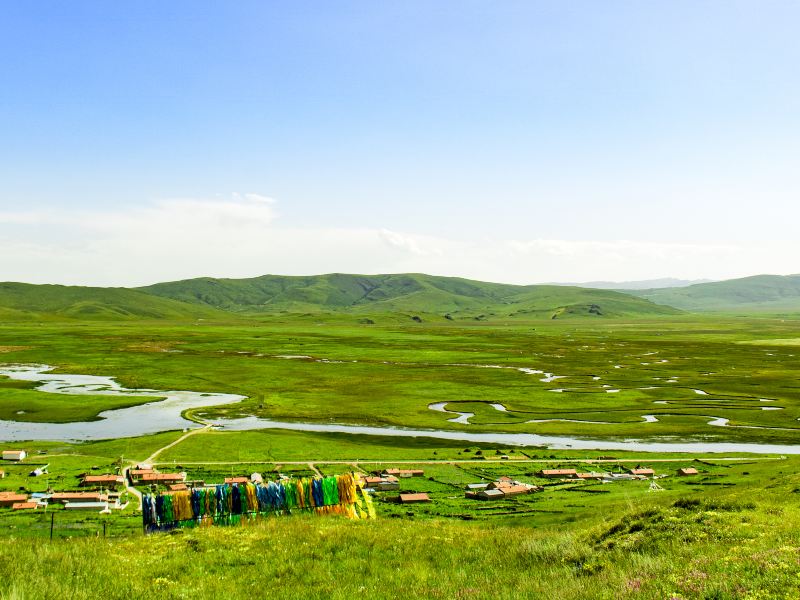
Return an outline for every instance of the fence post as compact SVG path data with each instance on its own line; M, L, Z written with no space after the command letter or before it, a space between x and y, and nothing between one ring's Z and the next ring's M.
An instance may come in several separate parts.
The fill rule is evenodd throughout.
M106 526L107 524L104 520L103 525L103 536L105 539L106 535Z
M54 524L54 519L55 513L51 511L51 515L50 534L50 540L51 542L53 538Z

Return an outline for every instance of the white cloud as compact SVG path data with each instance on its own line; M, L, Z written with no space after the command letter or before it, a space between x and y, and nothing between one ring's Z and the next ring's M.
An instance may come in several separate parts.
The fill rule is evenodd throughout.
M311 274L329 272L420 272L516 283L551 281L626 280L670 276L690 278L728 278L762 272L787 273L799 271L794 257L800 256L800 243L749 244L693 244L660 242L568 240L458 240L383 229L293 228L282 226L276 216L276 202L259 194L235 194L227 199L170 199L137 208L74 213L70 211L42 213L26 211L0 213L0 280L99 285L135 285L200 276L246 277L268 273L289 274Z

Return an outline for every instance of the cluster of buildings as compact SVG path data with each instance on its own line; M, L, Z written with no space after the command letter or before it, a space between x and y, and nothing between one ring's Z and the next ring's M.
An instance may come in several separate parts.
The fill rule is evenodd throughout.
M0 507L19 511L45 509L51 505L61 505L66 510L91 510L107 513L114 509L124 509L127 505L126 495L122 492L116 492L117 488L124 487L125 480L121 475L107 474L97 475L85 474L81 476L80 487L87 489L80 491L54 491L27 493L19 491L0 491ZM26 450L2 450L2 460L20 463L28 457ZM46 475L48 464L34 469L27 475L34 477Z
M623 473L601 472L579 472L575 469L570 468L554 469L543 469L536 473L537 477L548 479L571 480L594 480L608 482L623 480L642 479L648 479L667 476L664 474L658 476L653 468L642 466L628 469ZM690 476L699 474L696 468L690 467L683 467L676 470L676 475L681 476Z
M112 509L121 510L128 506L127 500L123 501L122 493L116 492L88 491L86 492L60 492L27 494L18 492L0 492L0 507L10 508L14 510L36 510L42 508L46 509L50 504L62 504L65 510L91 510L109 514Z
M128 478L131 485L149 485L149 484L166 486L171 491L187 490L186 483L187 475L185 472L177 473L160 473L150 465L141 464L132 469L128 470Z
M487 483L475 483L466 485L465 498L469 499L486 500L495 500L542 491L543 487L517 481L507 476L503 476L493 482Z
M380 471L375 471L371 475L364 478L366 489L373 491L399 491L400 487L399 479L404 478L421 477L425 475L423 469L405 469L391 468ZM397 501L404 503L423 502L430 501L426 494L401 494ZM412 498L403 498L407 496L415 496ZM425 499L420 498L424 495Z

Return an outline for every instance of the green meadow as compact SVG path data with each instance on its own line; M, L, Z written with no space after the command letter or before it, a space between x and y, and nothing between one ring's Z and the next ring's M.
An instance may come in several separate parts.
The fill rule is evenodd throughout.
M512 598L540 596L563 598L795 598L800 570L797 458L772 455L659 453L519 447L438 439L279 430L219 431L206 429L185 437L183 432L79 443L41 441L4 443L2 448L25 447L31 455L21 464L4 464L0 491L76 490L83 473L111 473L150 457L162 472L184 471L190 479L212 482L257 472L269 477L380 471L387 467L422 468L425 476L400 480L401 492L427 492L432 502L407 506L393 502L396 492L375 493L376 522L352 522L299 515L261 518L241 528L221 528L142 536L136 499L110 515L65 511L61 506L23 513L0 508L0 598L75 597L137 597L155 592L166 598L225 593L235 581L239 593L255 593L265 585L310 597ZM797 443L800 412L796 378L800 357L792 340L800 339L800 322L780 317L721 317L682 315L635 319L413 320L398 314L363 315L310 313L181 320L13 320L0 325L0 364L50 364L59 372L112 376L128 388L236 393L247 397L242 403L189 411L200 421L251 415L278 420L484 432L535 433L599 439ZM0 419L60 422L96 419L101 411L148 402L153 398L49 394L22 382L0 379ZM649 481L552 481L536 476L543 467L621 473L636 465L654 467L661 490L651 491ZM543 487L541 492L490 502L464 498L464 486L505 476ZM450 411L474 413L467 424L451 422L456 415L430 410L428 404L443 402ZM697 467L698 476L677 477L677 468ZM47 465L48 475L30 478L32 468ZM712 419L728 419L728 427L708 425Z
M511 323L359 324L355 318L338 315L319 315L294 319L276 317L226 322L100 322L16 323L0 326L0 346L11 349L2 354L5 363L46 363L57 367L59 372L113 376L126 387L237 393L247 397L246 401L197 413L205 419L251 415L283 420L484 431L518 432L610 438L656 438L670 435L679 438L791 443L798 433L800 413L794 376L800 363L800 352L783 341L798 335L797 321L772 318L671 317L636 321L595 320L515 322ZM149 399L98 397L75 400L18 387L3 388L0 410L6 418L58 421L90 418L100 411ZM430 410L427 405L442 402L447 410L474 413L469 425L450 422L456 415ZM709 420L729 419L729 427L708 426ZM644 422L648 414L657 422Z

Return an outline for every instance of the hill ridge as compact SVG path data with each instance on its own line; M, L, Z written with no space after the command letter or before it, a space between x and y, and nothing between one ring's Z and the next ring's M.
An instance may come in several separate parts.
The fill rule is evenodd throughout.
M379 312L415 312L445 314L453 318L478 318L526 316L542 318L556 318L570 316L623 316L675 314L679 311L652 303L618 291L551 285L520 285L484 282L457 277L435 276L422 273L381 274L375 275L329 273L321 275L265 275L249 278L222 278L202 277L179 281L159 283L137 289L146 293L187 303L204 305L236 313L311 312L326 311L356 313Z

